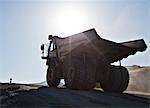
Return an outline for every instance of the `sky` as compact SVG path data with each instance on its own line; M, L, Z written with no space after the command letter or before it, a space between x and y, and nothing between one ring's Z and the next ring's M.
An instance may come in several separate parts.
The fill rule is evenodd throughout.
M141 53L137 53L127 58L122 60L122 65L133 65L150 66L150 47L149 49L150 41L150 0L85 0L23 0L0 0L0 82L8 82L10 77L13 79L13 82L24 83L34 83L44 81L46 80L46 72L47 66L45 65L45 61L41 59L40 45L47 42L47 38L49 34L56 35L64 37L93 28L95 28L98 34L103 38L117 42L121 42L143 38L148 46L147 50Z

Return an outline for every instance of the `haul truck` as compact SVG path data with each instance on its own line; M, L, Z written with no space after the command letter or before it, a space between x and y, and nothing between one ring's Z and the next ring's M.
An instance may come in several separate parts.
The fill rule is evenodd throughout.
M112 41L101 38L94 29L91 29L86 31L63 38L56 36L49 35L49 44L47 45L43 44L41 45L42 55L42 59L46 59L46 65L48 66L47 71L47 82L50 87L57 87L60 81L60 79L64 79L67 88L72 89L84 90L91 89L95 87L96 82L100 82L100 85L103 90L107 92L121 92L125 91L128 85L129 81L129 74L126 68L122 66L121 66L121 61L120 64L120 65L116 66L115 65L111 65L113 62L120 61L123 59L123 58L127 58L129 55L133 55L138 51L142 52L142 51L146 50L147 47L143 39L142 39L131 41L121 43L117 43ZM48 46L48 48L45 47Z

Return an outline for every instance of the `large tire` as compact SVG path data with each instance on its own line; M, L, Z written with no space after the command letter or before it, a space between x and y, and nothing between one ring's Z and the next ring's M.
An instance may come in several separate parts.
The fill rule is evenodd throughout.
M124 67L122 67L122 78L123 78L121 87L120 88L120 89L122 92L126 90L128 86L129 82L129 74L128 70Z
M52 65L48 66L47 73L47 77L46 75L47 80L47 84L51 87L57 87L59 85L60 81L58 73L58 68L57 70L58 66L57 68L55 64L50 64Z
M64 62L63 68L65 81L67 88L72 89L84 90L87 89L85 90L92 89L95 85L95 70L96 72L95 64L94 60L90 57L85 54L81 55L79 55L71 56L71 55L67 57L66 58Z
M107 74L103 74L103 80L100 81L101 86L104 91L109 92L121 92L125 91L128 86L129 80L129 74L126 68L121 66L111 66L107 69L107 73L106 71Z

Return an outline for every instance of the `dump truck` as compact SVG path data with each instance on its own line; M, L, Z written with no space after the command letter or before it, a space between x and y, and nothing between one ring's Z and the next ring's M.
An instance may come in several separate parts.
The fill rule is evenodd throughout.
M86 90L94 88L96 83L100 83L101 88L106 92L121 92L125 91L128 86L129 80L129 75L128 71L125 67L121 66L121 59L126 58L130 55L134 55L134 54L139 51L141 52L146 50L147 46L144 41L145 40L141 39L119 43L104 39L99 36L94 28L89 30L69 36L64 38L56 36L49 35L48 37L49 43L47 44L43 44L41 45L42 55L42 59L46 59L46 65L48 65L46 79L47 77L47 84L51 87L57 87L61 79L64 79L66 87L70 89L82 90ZM112 65L112 63L117 62L118 60L120 64L118 66L114 65Z

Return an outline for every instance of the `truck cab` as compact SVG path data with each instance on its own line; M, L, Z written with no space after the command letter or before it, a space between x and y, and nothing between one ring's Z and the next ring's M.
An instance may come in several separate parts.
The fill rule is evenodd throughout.
M44 59L48 59L57 57L57 54L56 43L55 35L54 37L51 35L50 34L48 38L49 41L50 42L46 44L42 44L41 47L42 54L41 58Z

